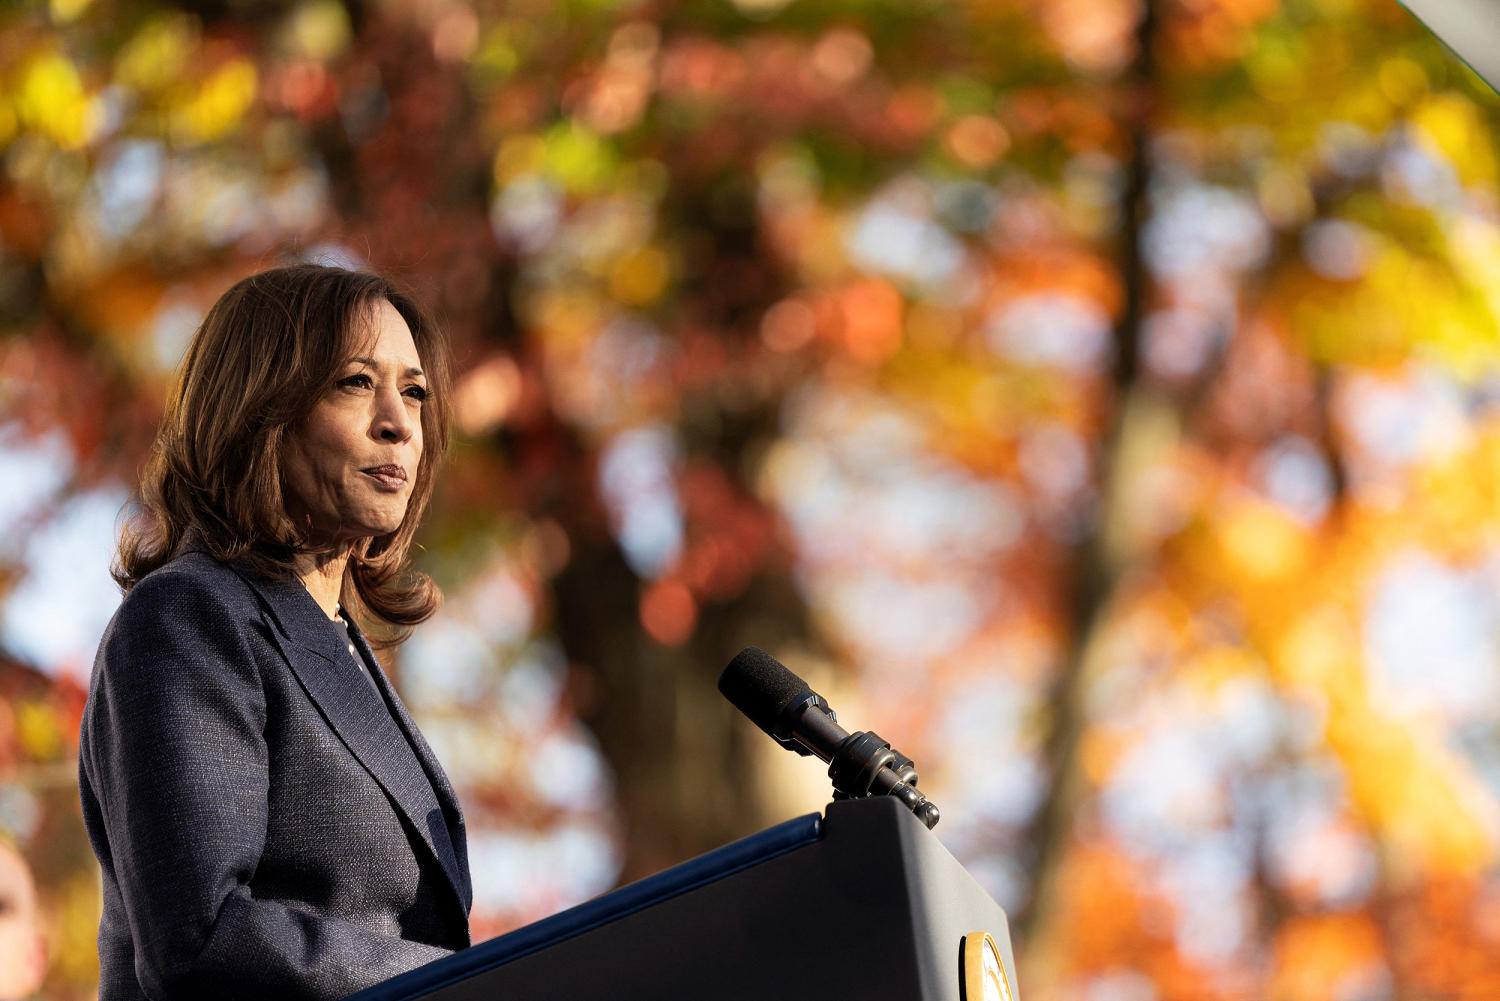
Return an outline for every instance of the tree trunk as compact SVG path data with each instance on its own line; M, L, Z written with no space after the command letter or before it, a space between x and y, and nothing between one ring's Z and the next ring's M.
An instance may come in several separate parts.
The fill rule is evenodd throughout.
M1146 309L1149 287L1142 254L1142 231L1147 218L1150 177L1149 145L1156 88L1153 46L1156 18L1153 0L1143 0L1136 55L1121 82L1131 141L1131 154L1121 206L1119 267L1125 298L1116 326L1112 413L1098 456L1099 507L1092 532L1078 550L1069 605L1067 653L1049 698L1052 724L1044 754L1051 779L1046 797L1023 841L1025 857L1031 859L1033 878L1029 900L1017 916L1015 928L1019 940L1034 940L1049 921L1058 872L1068 846L1072 815L1082 789L1076 763L1078 744L1087 724L1084 702L1096 665L1097 642L1125 561L1107 528L1118 523L1115 510L1122 498L1121 454L1125 452L1136 425L1153 407L1138 381L1141 322Z

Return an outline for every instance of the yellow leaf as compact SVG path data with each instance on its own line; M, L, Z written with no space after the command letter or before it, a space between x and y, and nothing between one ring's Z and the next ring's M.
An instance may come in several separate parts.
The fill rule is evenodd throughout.
M609 286L611 295L620 302L635 306L648 305L658 299L666 288L670 273L670 263L666 254L658 248L646 247L625 255L616 261L610 271Z
M345 6L335 0L314 0L299 7L288 22L285 36L289 47L302 56L321 61L327 61L344 51L351 39L351 27Z
M116 61L115 80L126 87L148 92L161 90L181 78L190 53L197 46L199 31L198 21L189 14L175 13L157 17L147 22L123 47Z
M1273 506L1247 501L1238 505L1218 525L1219 541L1222 552L1234 571L1256 580L1264 581L1289 577L1302 569L1311 554L1311 536L1306 528Z
M174 110L173 120L174 132L180 139L190 142L217 140L230 133L240 122L253 103L257 93L258 78L255 67L248 59L241 58L229 61L204 83L194 96Z
M20 84L14 99L21 120L65 149L76 149L86 144L96 131L101 117L97 102L87 93L73 64L58 52L45 52L34 56L22 71Z
M1494 183L1496 176L1496 163L1488 125L1473 102L1458 94L1449 92L1433 95L1419 105L1410 119L1429 150L1451 163L1465 184L1480 182Z
M91 4L93 0L51 0L50 7L53 18L57 23L67 23L76 20Z

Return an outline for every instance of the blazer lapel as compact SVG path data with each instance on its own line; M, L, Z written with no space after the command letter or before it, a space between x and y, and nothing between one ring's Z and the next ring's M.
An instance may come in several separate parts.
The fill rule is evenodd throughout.
M403 707L396 715L402 719L401 726L377 699L351 659L340 628L329 620L309 593L294 579L267 579L236 565L237 572L263 597L283 635L282 649L295 675L337 735L394 801L441 866L466 914L470 905L471 890L466 867L459 864L453 837L437 837L432 822L441 817L444 827L451 829L450 810L435 797L446 796L456 805L451 788L444 778L441 789L428 776L441 772L426 745L409 739L416 731ZM376 681L395 707L400 705L382 672L376 671ZM423 768L411 768L414 754Z
M466 827L459 801L444 771L383 670L379 668L373 676L392 711L392 716L419 760L441 807L446 824L449 843L450 859L444 862L445 866L452 862L449 873L459 891L467 912L472 903L472 889L466 847ZM353 630L355 643L370 663L380 663L357 624Z

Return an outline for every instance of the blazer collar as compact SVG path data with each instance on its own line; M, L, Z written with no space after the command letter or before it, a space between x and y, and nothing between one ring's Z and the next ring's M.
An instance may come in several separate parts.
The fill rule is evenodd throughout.
M392 712L378 702L351 660L342 628L328 618L301 582L292 577L267 578L239 563L230 565L262 598L285 642L280 644L295 675L341 740L394 801L441 866L466 914L472 903L472 890L465 849L466 840L461 811L450 783L372 654L374 677ZM356 628L356 642L368 653L370 648ZM422 766L419 772L409 767L413 752Z

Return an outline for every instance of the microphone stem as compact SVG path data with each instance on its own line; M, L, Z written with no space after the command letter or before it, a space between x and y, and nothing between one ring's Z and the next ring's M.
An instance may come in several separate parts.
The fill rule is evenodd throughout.
M810 706L800 715L793 730L793 739L822 761L831 763L851 737L830 715L818 708ZM929 830L935 826L940 817L939 809L912 785L903 780L902 775L888 765L877 769L869 789L875 793L896 796ZM860 795L865 791L843 789L842 792ZM830 769L831 776L838 769Z
M830 762L849 735L837 722L826 713L816 708L808 708L800 717L794 730L794 739L822 761Z

